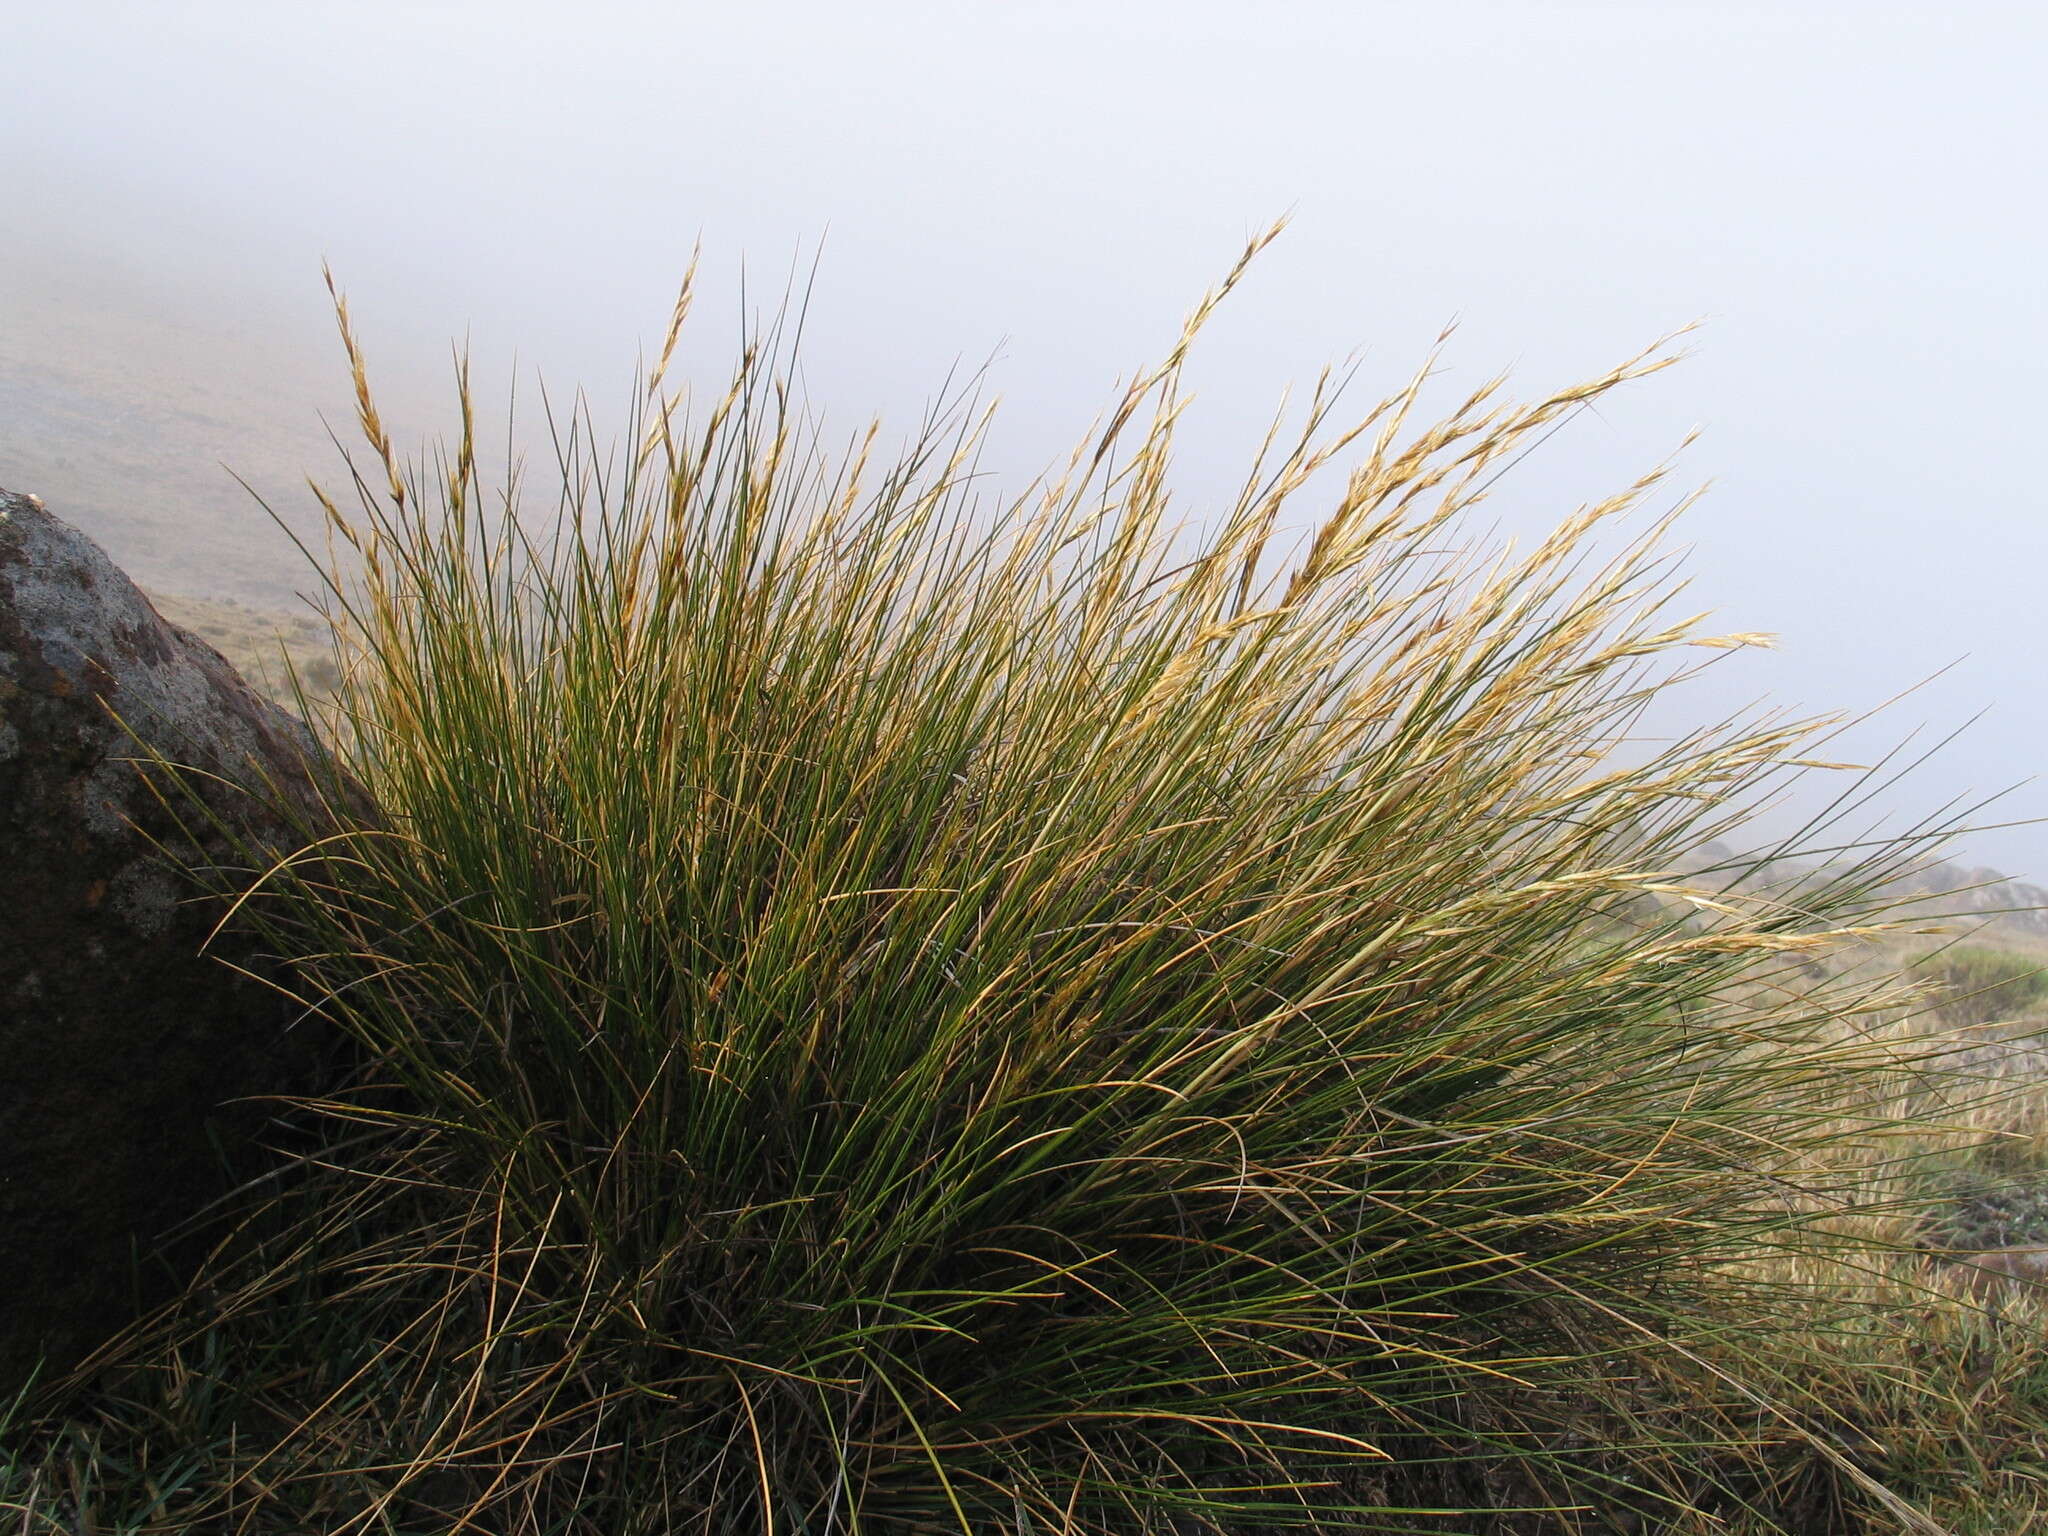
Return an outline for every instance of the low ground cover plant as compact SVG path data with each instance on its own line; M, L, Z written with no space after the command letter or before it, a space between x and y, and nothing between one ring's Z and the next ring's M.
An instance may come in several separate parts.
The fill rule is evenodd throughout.
M359 1080L299 1113L320 1146L237 1206L201 1285L19 1421L7 1499L51 1530L90 1508L100 1530L639 1532L1933 1529L1824 1372L1825 1297L1759 1257L1830 1252L1847 1157L1896 1107L1904 1052L1880 983L1805 963L1884 928L1885 882L1927 839L1882 843L1791 890L1741 879L1791 849L1680 880L1683 855L1738 828L1751 797L1807 767L1828 722L1752 717L1640 743L1643 711L1722 638L1675 611L1661 515L1617 547L1607 534L1663 485L1654 473L1520 553L1482 538L1470 517L1505 469L1575 411L1663 364L1663 352L1525 405L1482 387L1435 424L1415 424L1422 378L1345 425L1327 387L1213 516L1176 526L1167 496L1182 363L1218 291L1162 366L1136 379L1065 469L1005 506L975 500L975 421L943 413L888 463L874 434L834 452L792 397L772 333L706 405L650 387L618 459L597 452L586 417L564 423L551 513L480 471L466 386L460 440L430 463L401 463L378 416L346 316L369 467L329 509L338 685L326 714L342 830L236 884L237 919L265 925L303 998L358 1044Z

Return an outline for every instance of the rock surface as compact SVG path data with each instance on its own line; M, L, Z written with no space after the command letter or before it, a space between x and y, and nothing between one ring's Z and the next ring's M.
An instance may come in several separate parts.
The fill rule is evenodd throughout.
M281 995L222 963L262 968L251 938L232 936L199 953L222 911L178 866L184 860L239 865L224 835L187 842L133 761L141 752L121 722L168 760L246 783L266 773L311 806L307 765L319 748L305 725L257 696L216 651L166 622L95 544L28 497L0 491L0 1400L6 1400L42 1355L46 1376L72 1365L170 1284L180 1253L139 1261L161 1236L222 1192L231 1176L215 1145L240 1158L271 1111L231 1100L310 1088L327 1044ZM261 844L298 843L229 784L208 786L207 805Z

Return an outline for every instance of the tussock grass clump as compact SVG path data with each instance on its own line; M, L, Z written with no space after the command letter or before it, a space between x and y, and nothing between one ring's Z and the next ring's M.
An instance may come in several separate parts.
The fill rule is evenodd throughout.
M1166 490L1186 347L1220 291L1059 476L1001 508L974 502L974 426L941 413L898 459L829 451L781 383L772 335L705 410L650 387L623 460L596 455L587 417L565 425L555 517L489 500L468 411L453 454L407 468L392 450L350 338L373 469L330 514L341 682L329 723L343 763L376 805L247 892L305 996L363 1047L363 1082L316 1107L330 1144L224 1244L203 1292L128 1357L132 1401L234 1399L206 1473L154 1475L238 1530L1089 1532L1469 1528L1427 1511L1548 1508L1701 1529L1767 1498L1787 1454L1848 1499L1908 1519L1784 1368L1744 1376L1745 1351L1788 1349L1783 1309L1740 1264L1800 1229L1898 1060L1855 1026L1881 1000L1854 981L1773 985L1773 970L1874 928L1899 845L1772 898L1668 873L1810 752L1825 723L1755 718L1644 745L1631 737L1692 646L1740 645L1674 615L1660 519L1607 559L1588 551L1661 484L1652 474L1522 553L1474 542L1464 517L1512 462L1573 411L1664 363L1661 352L1524 406L1483 387L1435 425L1415 425L1422 379L1342 427L1327 387L1213 520L1175 528ZM1336 489L1296 542L1307 486Z

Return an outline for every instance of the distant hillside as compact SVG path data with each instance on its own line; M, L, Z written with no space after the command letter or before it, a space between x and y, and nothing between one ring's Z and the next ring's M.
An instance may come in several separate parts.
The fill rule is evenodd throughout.
M296 379L285 379L277 362L248 347L149 317L52 310L39 312L30 334L12 325L0 340L0 486L39 495L54 513L88 533L143 585L279 605L304 581L303 560L226 467L243 474L286 514L305 513L305 471L334 463L333 448L322 441L318 409Z
M1933 859L1909 869L1893 885L1894 894L1909 899L1899 915L1951 921L1956 934L1968 933L2009 946L2048 949L2048 888L2007 877L1995 870ZM1824 878L1829 866L1792 860L1775 861L1760 878L1773 885L1797 885ZM1704 869L1736 862L1735 852L1724 844L1708 844L1688 867Z
M310 694L327 694L337 681L324 622L308 608L296 614L252 607L232 599L193 598L145 588L145 594L167 620L201 638L223 654L252 685L290 706L291 694L284 662L287 657Z
M1913 874L1903 888L1926 892L1924 903L1917 904L1931 914L1976 918L1983 922L1985 935L2048 944L2048 889L2028 882L2007 879L1993 870L1937 862Z
M170 285L154 291L142 276L58 266L33 243L0 234L0 487L37 495L60 517L92 536L144 588L281 608L309 583L304 558L236 479L238 474L319 548L319 517L305 477L346 484L344 468L322 421L353 447L357 431L343 351L318 305L310 302L288 324L258 313L224 324L219 294L202 302ZM435 390L415 390L396 367L379 378L380 403L403 441L406 422L432 412Z

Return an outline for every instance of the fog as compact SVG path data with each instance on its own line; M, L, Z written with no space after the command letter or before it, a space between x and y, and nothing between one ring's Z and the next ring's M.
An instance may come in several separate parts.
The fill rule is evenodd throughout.
M616 402L701 241L705 294L683 366L720 372L748 304L772 308L790 274L816 272L805 346L811 399L848 430L877 410L907 430L951 370L981 367L1005 405L987 465L1017 483L1076 439L1125 375L1159 354L1250 233L1286 213L1292 226L1214 325L1195 364L1181 502L1193 512L1226 496L1283 388L1359 352L1359 404L1404 380L1448 321L1447 387L1510 368L1522 393L1589 376L1695 319L1691 359L1577 421L1500 489L1501 525L1526 532L1626 483L1700 428L1676 481L1714 487L1683 523L1695 600L1728 629L1776 632L1780 649L1737 656L1688 690L1687 713L1714 714L1755 699L1858 713L1933 678L1850 740L1858 752L1984 717L1883 802L1901 817L2031 778L2048 760L2048 725L2035 675L2048 525L2034 453L2043 398L2047 19L2037 6L1816 0L1263 5L1147 0L982 4L158 4L13 7L0 34L0 486L39 492L150 581L261 599L304 582L292 548L220 466L224 460L303 525L302 471L332 472L318 413L346 426L346 386L319 268L332 263L405 441L445 428L448 346L466 335L492 391L514 375ZM2048 874L2048 829L1983 832L1966 852L2015 874ZM2002 822L2048 811L2031 786L1978 817Z

